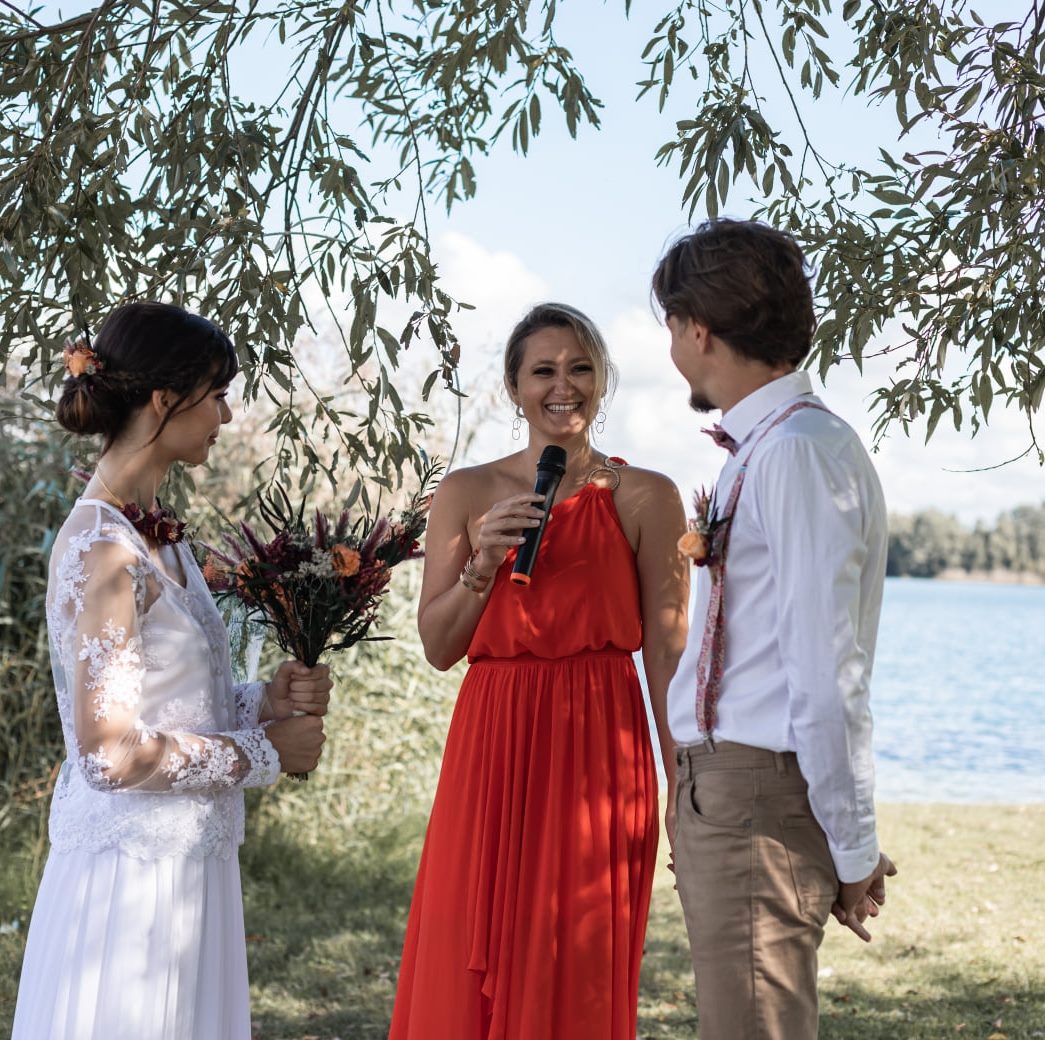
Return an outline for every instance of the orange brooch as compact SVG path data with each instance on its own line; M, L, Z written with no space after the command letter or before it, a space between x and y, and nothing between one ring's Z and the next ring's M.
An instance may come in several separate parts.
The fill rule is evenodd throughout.
M681 554L691 559L698 565L706 561L709 549L706 536L695 530L687 530L678 541L678 549Z

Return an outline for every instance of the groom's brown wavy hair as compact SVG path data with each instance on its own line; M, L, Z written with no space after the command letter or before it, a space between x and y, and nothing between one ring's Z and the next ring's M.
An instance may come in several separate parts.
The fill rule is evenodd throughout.
M652 292L666 316L702 323L740 355L775 366L783 362L797 367L810 352L816 322L809 278L810 270L797 243L789 236L763 223L722 218L708 221L677 240L662 257L652 278Z

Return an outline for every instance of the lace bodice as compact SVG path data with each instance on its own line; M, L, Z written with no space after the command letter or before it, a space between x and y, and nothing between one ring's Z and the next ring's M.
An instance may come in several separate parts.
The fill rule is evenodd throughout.
M258 723L261 684L233 685L227 633L186 543L163 547L154 558L141 536L117 510L101 500L80 499L59 532L51 557L47 601L47 619L53 677L67 754L56 785L50 820L51 842L56 850L118 848L145 859L177 854L229 855L243 837L243 787L272 784L278 775L279 758ZM186 580L184 588L172 576L179 563Z

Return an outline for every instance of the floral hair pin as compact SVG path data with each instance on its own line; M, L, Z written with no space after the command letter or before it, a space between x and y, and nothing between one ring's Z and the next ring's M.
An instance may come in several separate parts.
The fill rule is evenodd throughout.
M65 370L68 375L74 378L87 374L92 375L104 369L104 363L90 347L86 337L82 337L75 339L66 339L63 350L63 358Z
M730 518L716 516L714 492L709 493L703 486L694 496L695 517L688 521L688 529L679 539L677 546L679 553L690 559L694 566L711 566L717 563L722 535Z

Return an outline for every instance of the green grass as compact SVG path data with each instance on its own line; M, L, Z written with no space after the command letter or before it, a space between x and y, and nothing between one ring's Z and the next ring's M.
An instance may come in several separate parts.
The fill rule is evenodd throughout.
M1045 1038L1045 906L1039 893L1045 873L1045 805L1028 807L888 806L881 808L881 839L900 867L882 917L873 923L874 941L868 947L831 922L821 956L822 1037L828 1040L919 1040L1003 1036L1011 1040ZM366 840L336 828L304 845L282 819L268 819L250 834L242 855L256 1040L383 1040L386 1034L401 940L424 819L416 813L386 825ZM642 981L639 1036L643 1038L689 1038L696 1035L696 1016L684 929L669 873L661 871L656 882ZM31 903L34 850L28 843L5 857L0 869L0 924L18 918L24 927L0 937L0 1035L9 1024L27 909Z
M947 1037L984 1039L998 1033L1015 1040L1045 1037L1045 907L1040 894L1045 871L1045 807L985 807L904 805L880 807L880 837L901 872L890 883L883 915L869 925L874 939L867 946L831 921L821 953L821 1037L828 1040L923 1040ZM656 883L643 972L639 1033L644 1038L693 1037L697 1020L683 922L668 876L661 874Z

